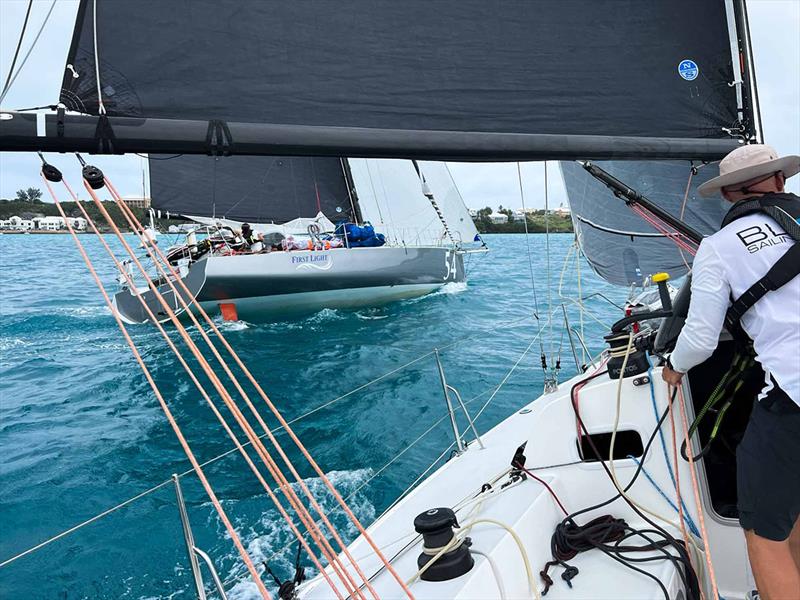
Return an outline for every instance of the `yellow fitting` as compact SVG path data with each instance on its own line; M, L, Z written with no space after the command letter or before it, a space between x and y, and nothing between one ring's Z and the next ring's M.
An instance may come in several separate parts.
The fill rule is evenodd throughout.
M669 280L670 278L669 274L665 272L661 272L654 274L651 278L652 282L657 283L665 282Z

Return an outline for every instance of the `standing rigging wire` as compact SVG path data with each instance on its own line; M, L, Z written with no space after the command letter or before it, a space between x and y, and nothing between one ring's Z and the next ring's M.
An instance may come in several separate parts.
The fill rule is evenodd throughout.
M409 598L413 596L403 580L389 562L350 508L286 421L277 408L216 325L190 291L158 246L140 234L142 227L135 215L124 203L113 185L106 179L106 185L128 221L143 243L151 246L157 256L161 258L177 283L181 286L198 312L203 317L224 347L267 405L291 439L309 463L366 542L370 545ZM296 471L280 445L247 396L226 363L195 318L191 310L188 315L198 327L200 332L245 401L257 420L307 496L341 547L344 554L353 564L353 558L332 525L327 522L327 518L303 479ZM167 283L172 287L182 304L187 305L182 295L176 291L172 280L167 276ZM356 562L354 567L361 577L366 578Z
M551 285L550 241L549 216L549 196L548 173L548 166L547 161L544 161L544 194L545 212L546 256L546 267L547 299L548 311L550 311L552 306ZM545 382L545 391L554 391L557 386L557 380L558 374L553 369L550 380ZM549 350L551 365L555 359L553 353L553 323L550 319L549 328Z
M10 90L26 63L32 52L36 46L41 35L50 18L57 1L53 0L47 13L31 45L13 75L10 69L6 82L0 95L0 106ZM19 40L20 46L25 32L25 26L23 26L23 30ZM19 45L16 51L19 52ZM28 11L31 10L29 5ZM26 22L27 24L27 15ZM16 52L15 59L16 61ZM13 70L13 62L12 67Z
M191 449L144 361L118 313L114 310L114 306L99 277L95 270L91 260L83 247L50 185L49 181L43 175L43 180L65 222L70 233L75 243L107 305L111 311L125 339L156 397L184 451L192 464L204 488L238 550L260 593L263 598L270 600L271 596L261 580L249 555L237 533L193 453Z
M33 4L33 0L29 0L20 34L8 73L2 89L2 96L4 97L9 85L16 63L27 28L27 26Z
M680 220L684 220L685 211L693 178L697 171L694 165L690 165L690 169L686 187L680 210L679 217ZM678 248L681 259L688 272L691 268L686 259L682 249Z
M166 259L156 244L146 236L142 235L142 225L121 198L111 183L105 179L105 184L128 223L144 247L150 248L156 267L186 311L238 392L274 446L329 531L362 579L366 580L366 576L353 559L338 532L330 522L303 479L296 470L233 373L201 326L159 261L163 260L172 272L172 276L184 286L184 291L192 298L191 293ZM199 351L151 280L148 284L177 328L228 407L234 414L257 452L270 470L307 527L313 527L313 520L301 503L296 494L230 396L209 364ZM95 203L144 276L148 277L114 222L86 180L85 185ZM335 551L321 532L319 537L334 571L342 567L338 564ZM357 587L348 570L344 569L339 575L350 595ZM374 589L368 583L368 588L377 599ZM213 328L215 324L204 314ZM241 368L248 373L244 365L240 364ZM224 340L217 329L217 335Z
M298 538L314 563L339 598L342 598L314 553L310 549L289 515L275 495L272 489L264 479L260 471L255 465L242 444L234 433L205 390L164 328L140 294L139 298L141 303L151 320L156 326L186 372L221 424L228 435L234 443L236 449L240 452L251 469L293 532ZM93 220L65 180L64 185L70 194L86 220L102 244L118 270L122 274L130 287L135 285L132 277L122 265L106 241L100 234Z
M532 258L530 246L528 225L524 191L521 173L521 163L517 162L518 181L523 214L526 247L529 269L531 285L534 302L534 316L537 326L537 336L539 340L541 365L544 372L545 380L547 380L547 365L543 342L541 338L542 330L542 325L540 319L540 311L536 289L534 272L532 264Z

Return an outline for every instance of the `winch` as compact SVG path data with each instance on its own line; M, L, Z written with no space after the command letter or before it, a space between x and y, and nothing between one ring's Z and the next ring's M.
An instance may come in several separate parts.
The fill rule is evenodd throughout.
M434 508L419 514L414 521L414 529L423 536L423 551L416 561L420 569L426 565L446 546L452 542L455 536L453 529L459 527L457 519L453 510L446 507ZM469 550L469 538L466 538L442 555L420 575L421 579L427 581L444 581L456 578L470 571L474 565L474 560Z

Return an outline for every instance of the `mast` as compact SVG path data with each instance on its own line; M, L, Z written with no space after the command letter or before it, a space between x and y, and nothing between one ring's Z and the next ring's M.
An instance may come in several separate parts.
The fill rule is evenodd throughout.
M757 85L754 59L752 55L752 44L749 27L749 23L746 4L745 0L733 0L734 21L736 32L736 39L739 55L739 68L742 80L742 105L744 134L746 138L752 137L763 143L764 139Z
M362 223L363 219L359 205L357 189L353 180L352 173L349 164L345 158L340 158L340 161L351 207L352 213L352 217L356 224Z

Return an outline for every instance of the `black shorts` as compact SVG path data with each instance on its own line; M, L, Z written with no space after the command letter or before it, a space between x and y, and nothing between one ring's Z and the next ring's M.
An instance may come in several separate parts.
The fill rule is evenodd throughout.
M761 537L775 541L783 541L788 538L800 514L800 407L776 384L761 401L756 400L743 438L737 449L737 483L739 518L742 529L752 530Z

